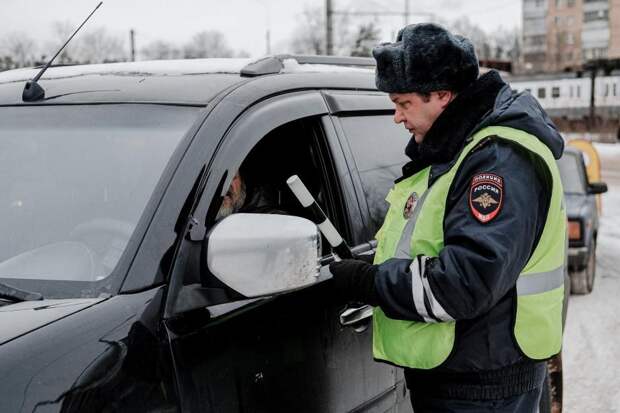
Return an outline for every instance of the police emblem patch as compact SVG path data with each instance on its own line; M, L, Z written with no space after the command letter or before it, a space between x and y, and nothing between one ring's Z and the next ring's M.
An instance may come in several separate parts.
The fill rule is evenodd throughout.
M405 219L409 219L413 213L413 211L417 202L418 198L418 194L414 191L407 200L403 211L403 216Z
M472 178L469 196L469 205L473 216L482 223L487 223L496 217L500 211L503 203L503 178L497 175L490 173L479 173Z

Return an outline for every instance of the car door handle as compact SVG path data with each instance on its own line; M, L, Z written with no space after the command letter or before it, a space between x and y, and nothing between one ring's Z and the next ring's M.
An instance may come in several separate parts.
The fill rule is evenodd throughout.
M367 328L367 324L365 321L369 320L372 316L373 312L373 307L368 305L364 305L360 307L353 307L345 309L339 316L341 326L352 326L355 330L359 332L363 331ZM361 327L364 327L359 331L357 330ZM359 324L363 323L363 325Z

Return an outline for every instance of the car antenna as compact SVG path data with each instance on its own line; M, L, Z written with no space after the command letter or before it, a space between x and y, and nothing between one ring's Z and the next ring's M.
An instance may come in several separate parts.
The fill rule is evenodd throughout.
M22 95L22 100L25 102L31 102L43 99L45 95L44 89L37 83L45 71L47 70L54 60L63 50L82 27L103 3L101 0L95 8L69 38L57 52L45 65L34 78L26 83Z

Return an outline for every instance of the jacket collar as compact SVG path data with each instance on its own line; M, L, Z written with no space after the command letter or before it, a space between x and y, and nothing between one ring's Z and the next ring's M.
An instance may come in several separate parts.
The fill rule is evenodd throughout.
M496 99L500 91L506 84L496 71L490 71L479 78L472 84L461 92L456 97L437 118L421 144L417 144L412 136L405 150L406 155L412 160L403 166L403 175L397 182L412 175L430 165L448 164L453 162L464 147L465 143L477 126L485 117L493 111Z

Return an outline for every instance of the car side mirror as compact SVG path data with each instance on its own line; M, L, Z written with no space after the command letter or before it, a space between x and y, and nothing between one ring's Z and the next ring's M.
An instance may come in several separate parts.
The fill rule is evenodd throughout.
M321 238L316 225L307 219L294 216L271 214L252 214L238 213L225 218L208 233L206 261L210 272L228 286L247 297L261 297L296 290L312 285L320 281L319 272L319 260L321 248Z
M607 184L603 182L592 182L588 184L588 193L591 194L599 194L606 193L608 190Z

